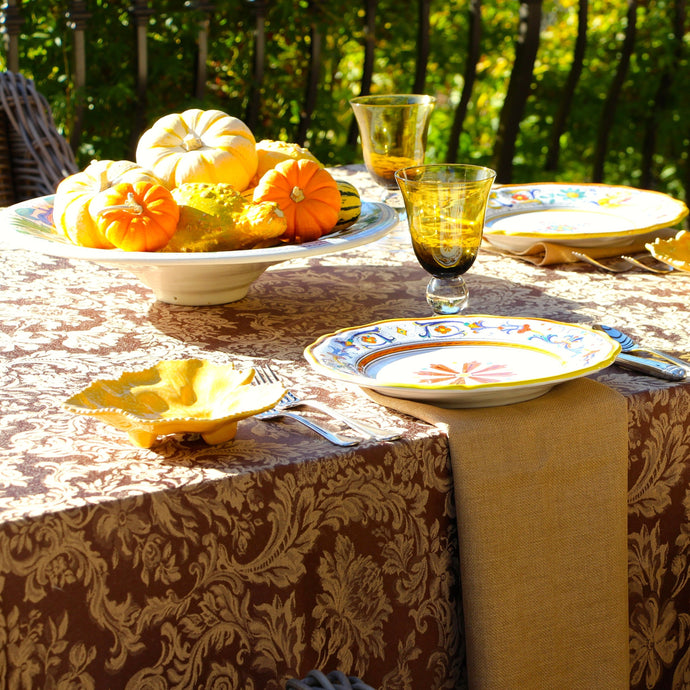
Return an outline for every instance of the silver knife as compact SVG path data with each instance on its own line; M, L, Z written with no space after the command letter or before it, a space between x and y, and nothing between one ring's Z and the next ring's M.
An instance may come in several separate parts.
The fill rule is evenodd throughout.
M651 376L672 381L676 381L685 380L687 373L685 369L670 363L657 360L624 353L620 353L616 358L615 363L620 366L629 369L641 372Z
M602 331L621 345L623 353L627 354L644 353L655 355L660 358L673 363L686 369L690 368L690 362L678 358L668 353L639 345L628 335L612 327L602 324L594 324L593 329Z

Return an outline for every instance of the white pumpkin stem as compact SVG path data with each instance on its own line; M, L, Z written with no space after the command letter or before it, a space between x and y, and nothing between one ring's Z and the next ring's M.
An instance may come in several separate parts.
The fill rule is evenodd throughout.
M303 191L299 186L294 186L290 194L290 199L295 202L298 203L304 200L305 196Z
M189 132L184 138L182 142L182 147L187 151L192 151L197 149L202 148L203 144L202 140L193 132Z
M103 191L107 189L112 185L109 179L108 171L107 167L103 167L100 172L99 187L99 191Z
M140 215L144 212L144 208L137 202L132 192L128 192L127 199L125 204L107 206L101 209L97 213L98 216L112 212L119 211L128 211L134 215Z

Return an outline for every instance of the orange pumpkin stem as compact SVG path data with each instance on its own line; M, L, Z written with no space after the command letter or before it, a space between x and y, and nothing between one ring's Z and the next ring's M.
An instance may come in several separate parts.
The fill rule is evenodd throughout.
M187 151L191 151L196 150L202 147L203 143L200 137L198 137L195 133L191 132L185 136L182 142L182 147Z
M294 202L299 203L305 199L305 195L302 189L298 186L294 186L290 194L290 199Z
M132 192L128 192L127 199L125 204L107 206L98 211L97 215L103 215L111 212L120 211L127 211L135 215L140 215L144 212L144 208L137 202Z

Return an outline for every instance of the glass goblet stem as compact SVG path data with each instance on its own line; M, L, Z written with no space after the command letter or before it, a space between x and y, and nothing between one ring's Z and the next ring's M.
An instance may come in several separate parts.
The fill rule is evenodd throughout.
M432 308L435 314L444 315L456 314L464 310L468 306L469 293L465 282L462 276L450 276L441 278L433 277L429 280L426 291L426 299L428 303Z

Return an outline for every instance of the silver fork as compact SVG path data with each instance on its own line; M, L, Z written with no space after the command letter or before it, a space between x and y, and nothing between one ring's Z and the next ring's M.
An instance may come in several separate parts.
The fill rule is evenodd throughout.
M632 264L623 259L607 260L606 264L602 263L582 252L572 251L572 254L582 261L583 261L600 269L612 273L621 273L629 271L633 268Z
M352 418L337 410L332 408L317 400L300 398L288 389L285 395L273 409L285 410L303 406L318 410L345 424L355 431L368 438L379 440L393 440L399 438L403 432L395 430L389 430L383 431ZM279 378L269 365L261 367L255 367L255 375L262 383L281 383Z
M657 264L653 266L640 260L642 257L637 258L633 256L626 255L622 255L621 258L638 267L649 272L660 274L665 274L673 272L674 268L663 263L654 258Z
M332 443L339 446L347 447L359 444L364 439L346 436L336 433L294 412L288 410L278 405L269 410L256 414L255 417L262 420L268 420L282 417L292 419L306 426ZM255 375L251 385L259 385L270 382L262 376L259 368L255 368Z

